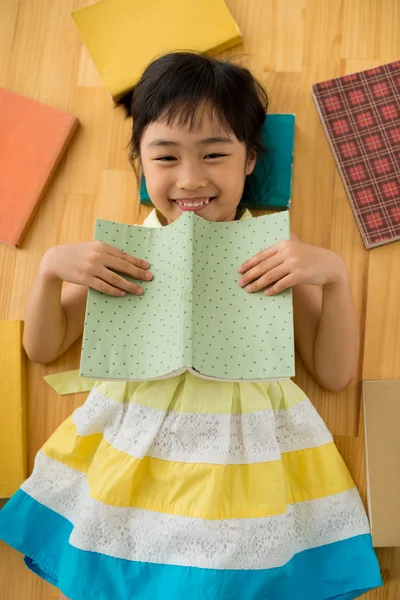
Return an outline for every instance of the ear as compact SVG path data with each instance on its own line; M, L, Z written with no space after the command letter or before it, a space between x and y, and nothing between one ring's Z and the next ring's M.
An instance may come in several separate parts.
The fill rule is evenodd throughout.
M257 156L255 152L251 152L248 157L247 159L246 168L246 176L251 174L253 171L255 167Z

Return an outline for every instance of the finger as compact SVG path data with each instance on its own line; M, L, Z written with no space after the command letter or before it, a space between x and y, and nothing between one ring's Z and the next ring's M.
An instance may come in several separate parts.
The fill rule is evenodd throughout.
M140 295L143 294L144 289L136 284L132 283L123 277L114 272L109 270L105 266L99 271L98 277L106 283L110 284L111 286L136 295Z
M150 272L145 270L136 265L134 265L130 262L125 259L117 258L113 256L107 256L104 261L104 265L109 268L113 270L121 273L125 273L136 279L143 280L151 280L154 275Z
M264 291L264 294L268 296L272 296L292 287L298 283L297 278L292 274L290 274L285 277L281 279Z
M112 246L107 244L104 244L106 248L108 254L117 258L128 261L132 264L137 266L143 269L148 269L151 264L144 260L131 255Z
M281 242L264 250L249 259L245 262L238 268L238 272L244 273L258 264L262 261L267 259L275 255L279 251Z
M98 291L112 296L117 297L125 296L126 292L118 288L116 288L110 285L103 280L96 277L94 277L89 280L89 287L94 289Z
M280 265L284 262L284 257L280 254L275 254L275 255L263 261L245 273L238 282L241 287L245 286L249 284L255 280L265 275L270 271Z
M246 286L245 290L248 292L255 292L260 290L277 282L287 276L290 272L289 267L286 262L274 268L267 273L249 285Z

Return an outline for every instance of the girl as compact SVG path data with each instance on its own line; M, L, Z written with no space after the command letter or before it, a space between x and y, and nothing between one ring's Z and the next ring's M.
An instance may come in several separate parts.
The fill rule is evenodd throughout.
M300 600L351 599L382 583L361 499L324 423L302 391L290 380L266 383L216 382L198 378L187 373L171 379L144 383L97 382L85 402L53 434L36 456L33 473L0 513L0 537L25 554L25 564L73 600ZM144 222L149 226L167 226L188 209L210 221L228 221L252 217L239 206L244 187L254 168L267 104L266 94L247 69L194 53L171 53L150 64L132 93L122 101L133 119L131 157L140 161L155 209ZM295 236L238 264L238 283L246 294L261 290L270 296L293 286L296 345L309 371L319 383L331 390L343 389L355 375L358 347L358 332L348 273L342 259L331 251L303 244ZM90 287L114 296L143 293L139 281L153 278L144 257L133 257L101 242L89 242L51 248L44 256L28 302L23 346L31 360L45 363L55 360L82 334L87 291ZM123 505L119 491L128 489L130 500ZM118 273L131 275L138 283L131 283Z

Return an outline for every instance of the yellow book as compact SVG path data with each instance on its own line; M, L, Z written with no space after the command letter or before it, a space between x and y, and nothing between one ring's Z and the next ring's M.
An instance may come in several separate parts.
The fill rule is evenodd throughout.
M26 418L26 364L25 355L22 345L23 321L0 321L0 498L8 498L16 492L27 476Z
M102 0L97 3L71 13L83 41L87 48L106 87L113 98L117 99L133 87L139 79L148 63L158 56L168 52L180 50L202 51L211 54L216 54L241 42L241 32L223 0Z

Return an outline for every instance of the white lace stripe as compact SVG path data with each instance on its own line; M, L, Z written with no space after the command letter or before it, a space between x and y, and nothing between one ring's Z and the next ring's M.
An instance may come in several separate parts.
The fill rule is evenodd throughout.
M246 464L278 460L282 452L289 452L323 445L332 441L332 437L323 421L309 400L305 399L289 409L272 410L268 409L245 414L221 414L183 413L175 411L164 411L132 402L117 402L95 391L87 400L85 404L74 411L72 418L77 428L77 434L83 436L99 433L103 434L106 441L115 448L137 458L148 456L171 461L222 464Z
M288 506L286 514L271 517L251 519L207 520L171 515L139 509L119 508L106 505L91 498L85 475L50 458L40 450L36 457L33 474L22 484L22 489L36 500L69 520L75 526L69 539L72 545L83 550L96 552L128 560L218 569L263 569L281 566L299 552L370 532L365 511L356 488L317 500L302 502Z

